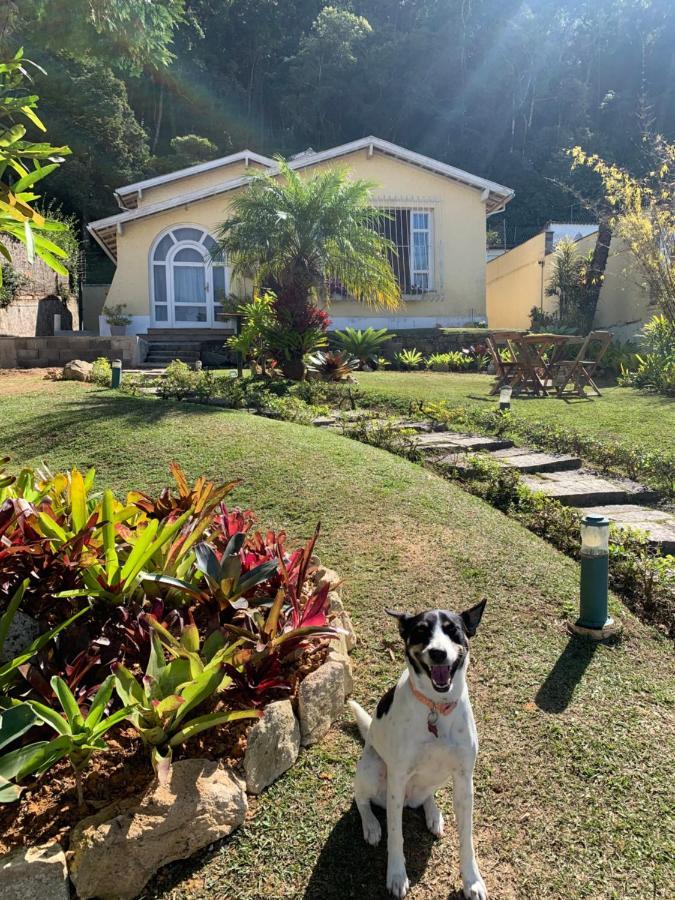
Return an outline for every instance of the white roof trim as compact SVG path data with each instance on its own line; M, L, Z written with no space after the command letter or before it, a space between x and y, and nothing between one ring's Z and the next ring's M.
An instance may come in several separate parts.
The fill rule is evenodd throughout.
M224 157L209 161L120 187L114 193L121 197L177 180L207 172L220 167L242 161L247 162L252 161L271 168L276 166L276 161L247 149Z
M392 143L371 136L288 162L291 169L303 169L324 161L341 157L371 146L383 153L421 167L458 182L487 193L485 201L487 215L501 211L514 195L513 190L420 154L415 153ZM194 191L174 196L165 200L135 208L88 224L87 230L101 243L96 234L100 229L143 218L175 208L225 193L248 184L251 176L242 176ZM270 164L269 175L279 174L279 167L273 160L243 151L225 159L233 161L237 158L243 159L246 155L266 165ZM217 163L224 164L222 159L181 171L194 173L198 169L206 172L206 167L215 168ZM178 172L153 180L161 184L183 176ZM119 190L128 192L147 186L149 182L139 182Z

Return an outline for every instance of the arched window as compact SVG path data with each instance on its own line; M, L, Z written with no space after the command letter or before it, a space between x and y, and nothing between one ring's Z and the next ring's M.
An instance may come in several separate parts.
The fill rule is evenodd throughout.
M224 257L213 256L218 246L210 234L203 229L191 226L174 227L159 239L151 252L151 286L152 322L159 327L214 327L223 317L223 303L229 289L229 274Z

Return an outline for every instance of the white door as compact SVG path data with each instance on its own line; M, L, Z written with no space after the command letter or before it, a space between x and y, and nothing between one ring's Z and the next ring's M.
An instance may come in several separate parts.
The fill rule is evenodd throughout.
M224 314L222 305L229 289L229 271L223 258L215 256L217 249L216 241L205 230L189 226L179 226L164 235L155 245L151 255L151 320L154 327L175 328L212 328L223 319Z

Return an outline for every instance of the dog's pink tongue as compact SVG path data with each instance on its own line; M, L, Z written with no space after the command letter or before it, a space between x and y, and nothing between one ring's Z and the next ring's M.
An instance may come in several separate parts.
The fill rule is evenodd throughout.
M448 683L450 672L450 666L446 665L437 665L431 667L432 680L437 684L444 685Z

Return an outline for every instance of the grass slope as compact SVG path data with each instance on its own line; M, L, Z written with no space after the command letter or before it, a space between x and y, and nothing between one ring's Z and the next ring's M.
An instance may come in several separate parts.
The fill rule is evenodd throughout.
M514 398L512 404L514 411L525 418L574 428L593 437L633 446L640 445L649 450L673 451L675 429L675 401L664 396L644 393L631 388L610 387L602 389L602 397L583 400L564 401L553 398ZM358 382L366 393L391 400L436 402L445 401L450 405L488 408L497 406L498 398L488 396L494 378L488 375L423 372L378 372L358 373Z
M266 524L286 527L295 540L309 536L318 518L324 523L318 553L345 578L344 598L362 640L354 655L356 698L370 709L403 667L394 626L382 612L385 605L411 609L437 605L460 609L488 596L487 614L474 642L469 678L481 745L476 775L476 837L478 858L492 898L666 898L674 895L672 812L672 660L666 643L615 603L613 612L626 622L626 637L618 647L591 647L568 640L562 619L574 611L577 595L577 567L545 543L472 496L404 460L328 432L203 407L122 398L76 385L59 384L27 394L4 393L0 379L1 453L10 453L17 464L46 460L52 468L96 465L100 487L153 489L166 482L168 462L176 458L191 475L246 479L235 495L236 503L252 505ZM252 900L268 897L334 900L345 898L385 898L385 846L366 847L351 799L351 782L361 743L347 716L321 745L301 754L298 764L253 805L254 814L233 837L190 861L167 867L143 895L147 897ZM412 900L460 898L456 836L452 823L442 841L431 840L419 815L409 811L404 820ZM450 789L440 792L441 808L451 811Z

